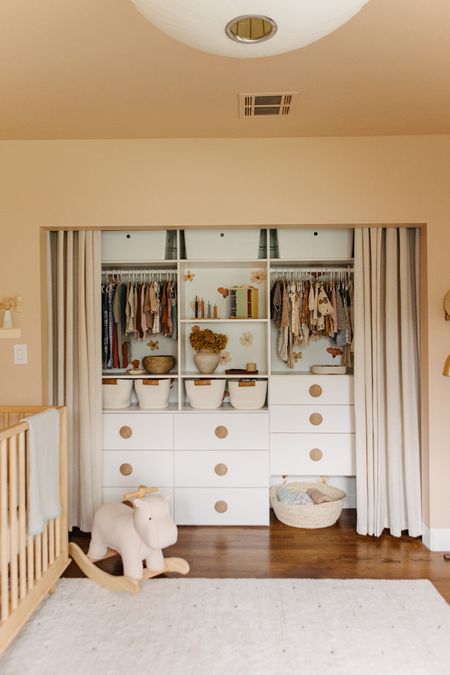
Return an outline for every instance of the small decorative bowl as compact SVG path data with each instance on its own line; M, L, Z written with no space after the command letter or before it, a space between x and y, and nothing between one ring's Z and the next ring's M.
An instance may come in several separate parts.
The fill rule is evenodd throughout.
M176 361L174 356L170 355L151 355L143 358L142 363L145 369L148 373L155 374L168 374L175 365Z

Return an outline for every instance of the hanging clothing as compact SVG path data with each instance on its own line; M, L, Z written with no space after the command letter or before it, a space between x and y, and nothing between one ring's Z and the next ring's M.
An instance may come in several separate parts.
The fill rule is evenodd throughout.
M177 339L177 282L171 279L162 280L150 279L149 281L133 280L126 282L116 280L103 282L101 290L103 369L108 370L114 368L123 369L127 368L130 362L131 346L131 338L141 341L151 336L161 333L165 337Z
M338 282L334 279L329 279L330 273L319 274L315 273L312 279L309 275L296 279L280 277L274 280L270 295L270 316L278 331L278 356L290 369L295 366L294 347L298 345L307 346L311 339L331 338L332 345L344 347L344 363L351 368L353 336L353 283L349 278L349 274Z

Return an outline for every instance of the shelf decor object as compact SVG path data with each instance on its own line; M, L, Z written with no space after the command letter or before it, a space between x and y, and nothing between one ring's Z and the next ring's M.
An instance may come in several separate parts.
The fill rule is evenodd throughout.
M199 50L230 57L243 58L261 57L288 52L305 46L336 30L358 13L369 0L304 0L300 3L296 0L228 0L224 2L208 0L198 0L194 3L184 0L136 0L132 0L137 9L155 26L176 40Z
M22 302L23 298L20 296L12 296L8 297L0 297L0 311L3 310L2 324L0 328L0 337L8 338L6 337L15 338L20 337L21 333L20 329L14 329L12 314L13 311L22 311Z
M219 364L220 360L220 352L226 347L228 340L227 336L219 333L215 333L209 329L202 329L198 326L194 324L190 336L190 344L195 351L194 362L200 373L205 374L210 374L214 372Z
M150 355L144 357L142 361L144 367L147 372L151 374L168 374L175 365L176 361L175 357L171 355Z

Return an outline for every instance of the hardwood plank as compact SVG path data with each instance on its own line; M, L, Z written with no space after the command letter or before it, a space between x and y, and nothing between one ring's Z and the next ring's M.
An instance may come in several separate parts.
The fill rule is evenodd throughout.
M408 537L396 538L384 533L380 538L359 536L355 531L356 510L344 510L337 524L333 527L317 530L308 530L292 528L281 523L272 515L270 527L179 527L178 543L165 550L165 557L174 556L185 558L189 563L191 568L189 576L213 578L268 578L319 578L430 579L440 593L450 604L450 562L444 560L442 553L429 551L419 539ZM114 574L122 574L121 558L115 557L101 562L99 566L105 571ZM89 544L89 535L78 531L70 537L86 552ZM83 577L81 571L72 563L64 576Z

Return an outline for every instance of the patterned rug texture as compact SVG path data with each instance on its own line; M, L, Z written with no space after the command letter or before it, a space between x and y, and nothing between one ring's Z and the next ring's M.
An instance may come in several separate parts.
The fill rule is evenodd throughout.
M138 595L114 594L85 579L61 579L55 594L47 598L0 660L0 674L5 675L122 675L128 673L160 675L450 675L450 608L429 581L259 579L190 579L160 578L146 582Z

